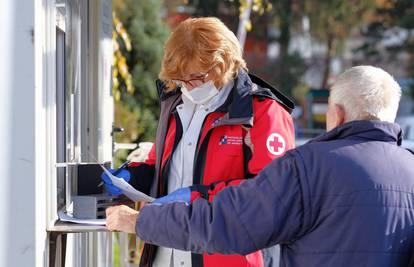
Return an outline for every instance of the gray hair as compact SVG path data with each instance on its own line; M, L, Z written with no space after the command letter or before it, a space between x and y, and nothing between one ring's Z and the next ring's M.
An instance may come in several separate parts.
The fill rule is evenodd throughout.
M332 104L339 104L343 106L345 110L345 121L375 119L390 122L394 122L398 108L401 95L401 88L391 75L379 68L371 66L357 66L349 69L339 76L337 80L333 85L331 89L330 96Z

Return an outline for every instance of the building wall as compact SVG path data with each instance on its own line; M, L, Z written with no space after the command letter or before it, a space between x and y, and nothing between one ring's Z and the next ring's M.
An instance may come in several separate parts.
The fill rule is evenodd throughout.
M35 266L35 262L39 263L43 257L45 232L40 230L44 215L44 209L38 212L39 202L36 195L36 188L41 181L35 180L41 161L36 160L36 142L37 132L35 115L42 102L42 88L36 88L35 57L35 1L29 0L16 0L14 1L0 1L0 34L2 38L0 45L0 78L1 82L0 97L0 171L1 175L0 196L0 254L0 266ZM35 241L43 238L43 243Z
M0 1L0 35L3 39L0 43L0 130L0 216L0 266L38 266L48 266L49 254L47 232L57 219L56 166L57 135L56 56L56 0L14 0L12 1ZM86 102L79 117L87 122L82 129L91 136L83 135L86 141L84 147L99 161L106 161L111 159L112 138L110 133L113 120L112 97L110 91L110 65L112 56L110 36L111 18L104 22L109 25L104 39L99 26L96 38L88 49L99 51L83 73L85 77L92 73L81 90L94 92L85 96ZM112 266L111 234L84 234L74 239L72 244L68 243L69 250L74 251L78 258L73 258L71 253L67 253L67 260L77 266ZM100 23L102 16L110 17L111 0L93 1L97 13L93 18L95 23ZM79 257L83 252L87 257ZM95 127L88 132L89 127Z

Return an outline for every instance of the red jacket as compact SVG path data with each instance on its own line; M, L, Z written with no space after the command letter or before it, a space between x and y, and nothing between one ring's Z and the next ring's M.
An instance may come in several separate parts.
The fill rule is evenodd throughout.
M292 119L289 113L293 108L293 103L268 84L256 77L240 71L232 91L224 104L205 118L200 134L195 155L193 181L193 185L206 185L223 181L228 181L214 188L214 192L228 185L235 185L244 179L252 178L272 160L283 155L286 151L294 147L294 129ZM166 94L159 90L161 99L161 114L157 134L156 145L154 145L146 162L130 164L129 168L133 175L131 184L155 197L167 195L168 176L172 155L182 135L182 129L180 120L175 108L180 103L181 97L179 91ZM244 256L237 255L203 254L192 254L192 266L247 266L262 267L263 263L260 251ZM151 266L155 257L156 247L152 245L146 244L141 259L141 266ZM228 180L235 180L229 184ZM213 192L208 192L211 197Z

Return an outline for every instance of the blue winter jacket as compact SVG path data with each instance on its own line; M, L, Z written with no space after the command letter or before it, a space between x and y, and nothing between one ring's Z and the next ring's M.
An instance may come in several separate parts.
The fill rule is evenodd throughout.
M277 244L281 244L281 266L371 266L375 267L388 266L407 266L414 247L414 155L400 147L401 139L401 130L399 125L377 121L355 121L340 126L302 146L290 151L282 158L273 161L254 179L248 180L239 186L228 187L217 194L211 203L203 199L197 199L190 207L182 203L173 203L162 205L149 204L142 209L137 220L136 232L139 237L149 243L200 253L245 254Z

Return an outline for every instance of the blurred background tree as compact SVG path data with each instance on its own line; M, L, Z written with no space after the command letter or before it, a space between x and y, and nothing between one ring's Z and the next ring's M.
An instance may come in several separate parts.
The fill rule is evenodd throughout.
M368 20L375 8L375 0L334 0L326 1L310 0L306 2L306 11L309 15L310 19L310 24L311 34L313 38L325 44L327 48L324 60L324 70L323 77L320 88L328 88L328 79L330 76L332 58L342 52L346 40L351 34L353 30L358 28L364 22Z
M301 78L306 71L307 65L302 56L296 51L289 51L291 44L292 31L300 30L304 8L304 2L301 0L274 0L272 1L273 8L273 12L269 13L271 26L277 27L279 30L279 34L276 39L279 44L279 54L277 58L266 67L273 71L273 80L270 81L277 85L285 93L289 96L294 96L293 93L294 88L298 86Z
M115 134L115 143L137 143L143 141L154 141L159 112L158 97L155 84L161 65L164 43L169 33L169 27L161 19L163 0L142 1L126 0L113 0L114 15L114 31L115 61L113 72L113 86L115 101L115 126L124 128L124 132ZM124 160L129 151L125 150L119 150L116 155L117 160ZM124 38L125 34L129 38Z
M364 43L355 51L362 51L366 59L373 61L380 61L384 59L390 63L394 61L403 53L407 55L408 59L401 62L411 78L414 74L414 2L411 0L400 0L396 1L388 0L381 0L377 2L374 14L369 22L360 30L364 38ZM414 99L414 84L411 79L408 86L410 87L409 95Z

